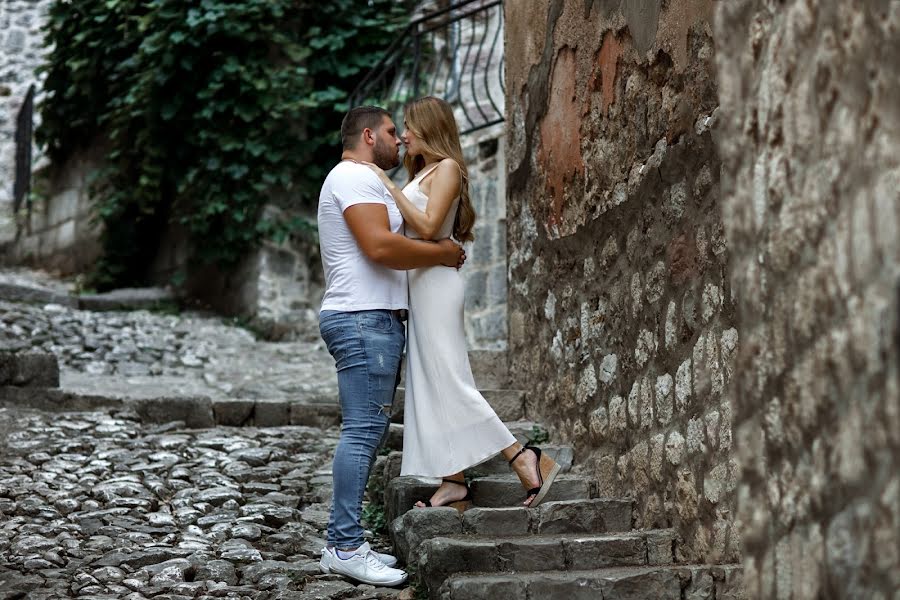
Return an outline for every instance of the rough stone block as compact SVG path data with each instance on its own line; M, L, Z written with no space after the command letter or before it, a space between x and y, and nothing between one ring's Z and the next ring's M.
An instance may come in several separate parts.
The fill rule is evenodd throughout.
M527 583L528 597L539 598L564 598L568 600L595 600L599 598L605 598L601 591L601 581L590 578L580 577L576 572L569 575L562 575L550 578L528 578Z
M418 574L429 590L438 591L444 580L452 574L464 572L496 572L498 568L498 551L494 541L489 539L462 540L451 538L435 538L426 541L419 546Z
M674 560L674 555L675 531L668 530L652 530L646 532L647 546L647 565L666 565L673 564Z
M326 428L339 426L342 418L339 404L308 404L295 402L290 404L289 413L289 421L291 425L301 425L305 426Z
M246 424L252 416L255 403L253 400L227 399L223 400L215 400L212 405L213 411L215 418L216 424L227 426L240 426Z
M396 451L391 451L385 458L383 475L385 489L388 483L400 475L402 460L402 452Z
M614 536L589 536L574 538L567 538L562 541L568 568L577 570L596 569L618 566L636 566L645 565L647 556L646 542L643 536L639 534L621 534Z
M519 600L526 597L525 583L521 581L512 579L508 576L483 576L474 578L463 576L454 576L447 579L441 587L440 596L442 600Z
M568 600L658 600L681 600L680 580L674 571L643 567L617 567L597 570L580 571L495 574L473 575L459 574L449 577L441 589L441 600L465 600L469 598L487 597L467 594L478 594L480 590L496 590L497 595L490 598L564 598Z
M285 400L257 400L254 407L253 416L254 424L259 427L276 427L290 425L290 403Z
M501 535L505 536L516 535L525 535L529 533L531 528L528 509L521 507L491 508L472 507L463 514L463 530L467 533L485 535Z
M539 571L562 570L566 569L565 553L560 539L555 537L522 536L524 537L496 541L498 559L497 566L500 571ZM487 571L483 567L481 571Z
M715 598L718 600L747 600L749 597L746 592L744 585L743 570L741 566L735 565L726 565L716 568L716 571L721 570L721 577L716 578L715 585Z
M514 476L494 476L474 479L470 484L475 505L487 507L498 507L519 506L525 500L525 492L518 478ZM564 475L559 475L547 495L545 501L587 499L591 496L588 481L580 477Z
M0 385L9 385L23 387L38 387L55 388L59 386L59 367L56 357L51 354L33 353L22 353L0 352Z
M12 386L0 386L0 407L23 408L30 408L49 412L60 411L91 411L121 408L124 400L117 398L80 394L64 391L57 388L36 388Z
M410 510L393 522L391 528L391 535L399 556L406 562L410 562L422 543L430 539L461 534L463 528L461 515L456 509L448 507L436 507L431 509L417 510Z
M395 478L388 483L385 493L385 515L389 522L393 522L398 517L411 509L416 501L429 499L440 483L436 480L406 476Z
M387 439L385 443L385 447L391 450L398 451L402 451L403 445L403 433L404 429L402 424L390 423Z
M601 583L602 597L606 600L644 600L650 598L661 600L680 600L681 596L680 580L674 572L669 570L640 570L633 573L623 574L622 576L604 578Z
M627 531L631 529L632 513L632 504L630 500L605 499L593 499L589 500L575 500L544 503L536 508L537 513L533 518L533 526L535 533L589 533L619 531Z
M214 427L216 423L211 400L207 397L163 397L131 400L126 402L136 411L143 421L154 423L165 423L175 421L184 421L187 427L194 428L207 428Z

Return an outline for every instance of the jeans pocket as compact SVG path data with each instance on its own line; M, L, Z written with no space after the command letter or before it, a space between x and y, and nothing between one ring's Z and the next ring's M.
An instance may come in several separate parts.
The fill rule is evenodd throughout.
M390 332L393 326L393 319L391 314L386 311L373 311L363 313L358 316L357 321L361 329L379 332Z

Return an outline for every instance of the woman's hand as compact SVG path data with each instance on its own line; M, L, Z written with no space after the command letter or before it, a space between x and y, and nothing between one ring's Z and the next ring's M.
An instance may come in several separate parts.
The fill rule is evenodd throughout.
M394 184L390 178L382 169L375 164L370 162L362 161L358 161L359 163L364 165L371 169L381 180L389 190Z

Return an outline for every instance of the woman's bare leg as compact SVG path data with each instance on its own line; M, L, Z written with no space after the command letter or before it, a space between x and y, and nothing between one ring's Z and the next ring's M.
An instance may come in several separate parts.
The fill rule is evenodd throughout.
M464 486L443 481L439 487L430 499L432 506L443 506L463 499L467 495L467 490ZM443 478L444 479L465 483L464 473L460 472ZM424 502L418 501L415 506L421 508L426 507Z
M538 467L538 460L536 454L529 450L519 455L510 465L513 470L519 477L525 489L528 490L540 486L541 482ZM512 460L522 448L521 444L517 442L502 450L503 457L508 461ZM523 504L528 507L535 495L532 495L527 497Z

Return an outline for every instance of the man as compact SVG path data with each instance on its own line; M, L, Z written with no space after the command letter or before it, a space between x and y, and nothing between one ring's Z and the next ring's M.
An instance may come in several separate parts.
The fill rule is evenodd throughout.
M403 220L395 202L377 176L359 161L371 162L386 170L398 166L400 141L389 112L377 107L357 107L345 116L341 129L343 149L342 160L328 175L321 190L318 211L318 226L326 286L320 317L320 332L336 363L343 426L333 465L334 492L326 547L322 549L321 571L339 573L365 583L380 586L400 585L408 575L396 567L396 557L374 552L364 538L364 529L360 522L362 499L378 447L386 436L405 338L402 320L408 307L406 270L439 265L458 269L466 259L463 249L447 238L436 243L406 238L401 231Z

